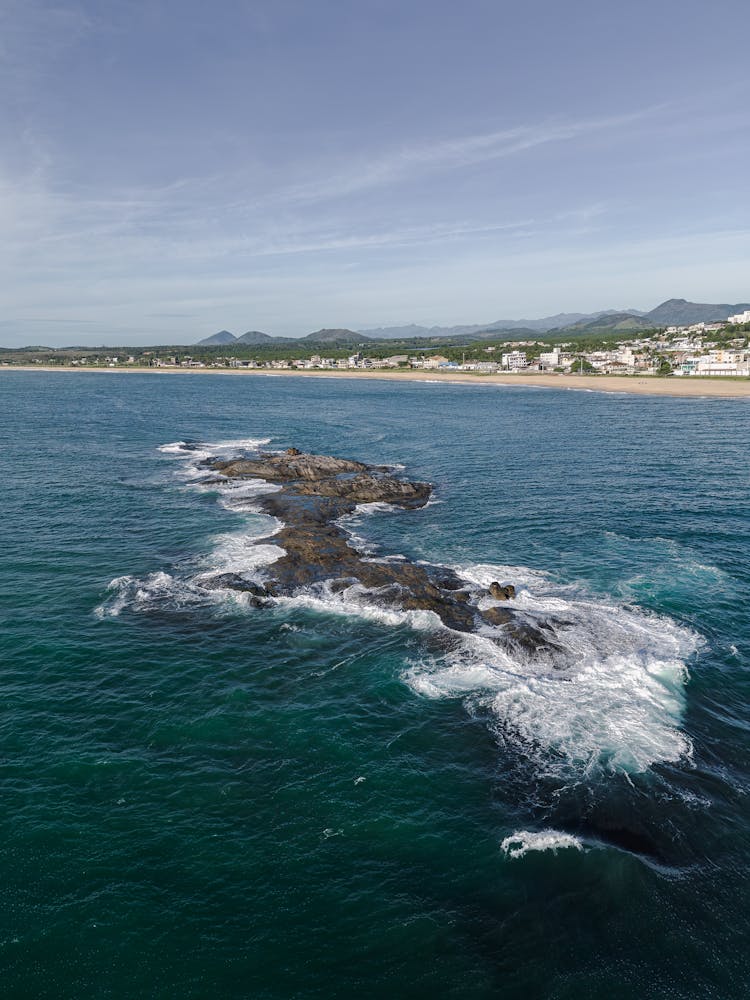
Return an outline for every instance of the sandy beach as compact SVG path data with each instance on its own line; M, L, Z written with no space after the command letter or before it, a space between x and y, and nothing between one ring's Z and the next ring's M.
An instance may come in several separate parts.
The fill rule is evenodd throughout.
M81 374L101 373L110 374L184 375L197 376L224 375L244 377L283 377L369 379L457 384L486 385L513 387L530 387L641 395L669 396L687 398L750 398L750 380L738 380L720 377L712 378L675 377L667 378L628 376L595 376L548 374L500 375L478 375L467 373L439 374L433 371L336 370L302 371L280 370L276 371L253 369L128 368L52 366L8 366L0 366L0 372L67 372Z

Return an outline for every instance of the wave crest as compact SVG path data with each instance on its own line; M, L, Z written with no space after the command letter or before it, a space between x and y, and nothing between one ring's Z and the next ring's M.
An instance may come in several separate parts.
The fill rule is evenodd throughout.
M523 830L505 838L501 844L501 850L511 859L520 859L530 852L542 852L551 851L556 854L558 850L573 849L582 852L584 848L580 839L572 835L550 829L537 832Z

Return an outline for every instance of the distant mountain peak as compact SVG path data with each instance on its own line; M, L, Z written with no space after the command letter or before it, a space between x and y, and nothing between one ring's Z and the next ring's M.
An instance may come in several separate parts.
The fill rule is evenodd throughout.
M253 344L255 345L269 342L275 339L271 336L258 330L251 330L236 338L238 343L249 344Z
M644 316L650 320L654 326L689 325L701 322L720 322L726 320L729 315L741 312L750 307L747 303L736 303L732 304L724 303L714 304L693 302L680 298L674 298L663 302Z
M222 330L211 336L199 341L197 346L207 345L218 345L235 343L238 339L232 333L226 330Z

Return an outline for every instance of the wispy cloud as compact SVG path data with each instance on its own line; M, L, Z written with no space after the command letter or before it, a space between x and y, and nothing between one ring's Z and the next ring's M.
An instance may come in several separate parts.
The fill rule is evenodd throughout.
M331 251L416 245L503 233L526 231L535 224L534 218L497 224L455 223L445 223L426 226L403 227L389 230L329 233L321 232L314 237L276 240L267 238L246 244L245 252L247 256L263 257Z
M453 170L507 157L539 147L609 130L617 130L655 116L664 109L665 105L657 105L626 114L569 121L544 121L511 128L439 140L427 140L361 158L344 169L319 179L293 186L279 193L284 200L300 202L326 200L393 183L406 181L430 172Z

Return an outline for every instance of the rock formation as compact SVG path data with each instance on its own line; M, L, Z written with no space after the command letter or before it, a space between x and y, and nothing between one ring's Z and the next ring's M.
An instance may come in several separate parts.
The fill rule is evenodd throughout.
M257 507L283 522L278 533L262 541L283 547L285 554L266 568L262 585L246 581L241 575L224 573L207 580L204 586L242 590L259 606L269 598L294 595L316 584L326 583L336 593L356 584L367 592L368 602L399 610L433 611L448 628L461 632L476 632L487 626L503 626L494 639L507 647L551 654L557 650L550 623L533 624L507 607L478 607L478 603L487 594L476 593L450 568L418 564L402 559L370 559L354 548L338 519L353 512L358 504L380 502L411 510L425 505L431 494L430 484L399 479L389 468L328 456L305 454L291 447L284 453L260 453L257 458L228 460L208 459L205 464L225 480L261 479L282 486L278 491L257 497ZM515 597L515 587L493 583L490 589L492 599L507 602Z

